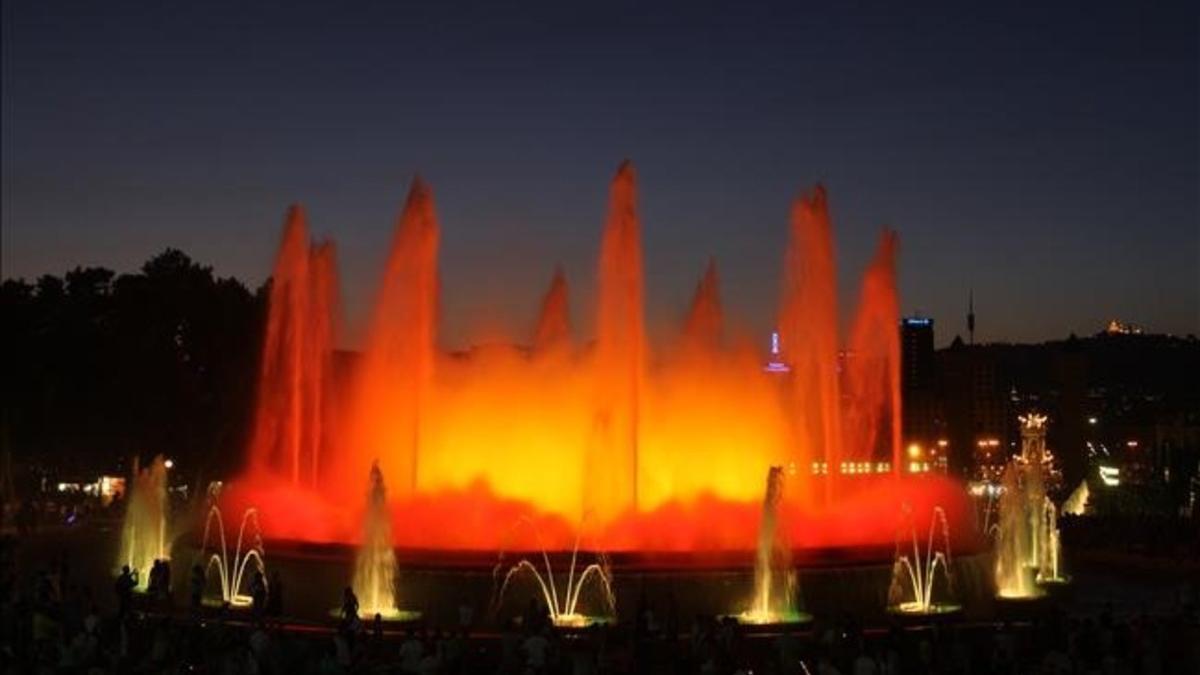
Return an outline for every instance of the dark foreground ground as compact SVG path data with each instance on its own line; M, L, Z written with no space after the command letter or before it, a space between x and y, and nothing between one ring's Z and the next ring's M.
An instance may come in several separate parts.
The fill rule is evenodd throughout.
M1035 604L990 607L985 616L970 612L936 624L897 623L875 614L825 610L812 625L796 630L748 630L710 616L681 613L678 604L652 592L631 601L638 607L616 626L568 634L550 629L536 616L513 617L522 611L494 613L464 597L447 599L447 606L466 607L408 627L351 623L314 618L312 608L337 606L339 597L322 598L348 571L334 566L292 567L283 580L283 612L278 616L259 616L250 611L192 610L187 599L186 569L173 570L173 593L169 599L137 598L131 611L119 616L113 583L117 535L111 526L97 520L77 529L57 528L3 540L0 627L0 657L6 672L395 673L815 673L1200 673L1200 629L1194 560L1117 556L1105 551L1079 551L1071 558L1074 581L1069 592ZM311 584L308 575L331 577Z

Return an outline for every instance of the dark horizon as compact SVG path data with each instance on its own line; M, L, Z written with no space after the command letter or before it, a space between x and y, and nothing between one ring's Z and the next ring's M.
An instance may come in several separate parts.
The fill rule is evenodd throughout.
M127 272L170 245L254 287L267 277L287 204L305 203L315 232L337 240L351 344L359 332L408 181L418 170L434 187L442 229L441 267L444 341L451 348L485 332L524 336L556 263L566 267L576 336L590 336L591 292L608 178L625 155L637 163L646 258L648 327L659 335L680 318L709 253L717 257L729 320L761 337L773 325L790 200L818 180L831 190L843 313L851 311L880 226L900 231L901 311L934 317L940 346L965 331L967 292L974 290L978 341L1034 342L1095 333L1114 317L1159 333L1200 333L1200 240L1197 198L1197 40L1195 10L1182 1L1166 8L1102 7L975 11L951 6L922 18L899 9L854 13L834 7L718 10L711 7L623 10L614 4L576 14L551 5L526 9L369 6L352 15L305 3L283 13L231 5L168 9L74 3L4 3L2 276L30 278L90 264Z

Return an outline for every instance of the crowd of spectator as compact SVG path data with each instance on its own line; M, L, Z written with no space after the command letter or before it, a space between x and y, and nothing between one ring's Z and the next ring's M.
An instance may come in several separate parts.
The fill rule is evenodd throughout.
M69 557L60 556L38 569L18 569L11 542L4 546L0 584L0 660L6 673L109 673L144 672L324 674L360 672L438 675L488 673L523 675L627 673L875 675L902 673L984 674L1047 673L1163 674L1200 672L1200 638L1195 591L1168 615L1120 614L1109 607L1094 615L1079 616L1052 609L1023 622L949 623L918 627L863 628L851 615L789 630L756 631L728 618L696 616L684 627L675 620L658 621L648 604L627 624L565 631L553 627L543 607L532 601L523 614L494 627L471 625L470 618L454 627L411 624L396 630L378 618L361 620L353 610L326 625L287 621L282 615L282 596L272 602L265 579L252 607L206 609L194 604L176 607L151 593L134 595L121 574L110 589L93 589L72 577ZM156 572L157 584L169 583L169 568Z

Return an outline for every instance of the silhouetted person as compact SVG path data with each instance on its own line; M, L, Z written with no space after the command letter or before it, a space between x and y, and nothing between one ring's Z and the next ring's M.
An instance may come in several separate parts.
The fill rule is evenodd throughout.
M359 610L359 602L351 587L347 586L343 592L341 614L343 621L350 623L358 618Z
M256 571L252 580L250 589L252 602L252 610L255 615L261 617L266 610L267 592L268 591L265 577L261 571Z
M146 576L146 593L149 593L150 597L154 597L158 590L158 572L159 570L157 557L154 562L150 563L150 572Z
M268 591L267 609L267 615L276 618L281 617L283 613L283 584L278 570L274 570L271 575Z
M132 600L132 593L137 585L137 576L135 571L131 571L129 565L123 565L121 573L116 580L115 587L118 603L118 616L123 619L127 616L131 606Z
M164 609L169 611L170 581L169 562L165 559L156 559L153 563L148 575L147 593L155 602L161 604Z
M190 585L190 593L191 607L194 612L198 612L201 609L202 597L206 584L206 578L204 569L198 562L192 566Z
M522 619L522 627L526 634L531 634L540 633L541 629L547 618L547 610L543 610L540 604L536 598L531 598Z
M170 562L166 558L160 561L160 572L159 587L160 599L169 606L170 596L171 581Z
M414 675L418 672L423 655L424 647L421 641L417 637L413 628L410 626L406 631L406 636L399 649L399 659L401 672Z

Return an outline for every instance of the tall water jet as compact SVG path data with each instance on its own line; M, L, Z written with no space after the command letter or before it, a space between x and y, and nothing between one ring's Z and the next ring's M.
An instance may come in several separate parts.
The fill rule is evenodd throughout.
M1015 462L1010 462L1003 475L996 536L995 577L998 595L1005 598L1019 599L1036 597L1041 594L1035 583L1035 567L1031 565L1033 545L1028 508L1028 500L1023 490L1019 465Z
M903 614L938 614L960 610L961 606L945 600L935 600L934 595L939 569L946 582L946 595L952 592L953 583L948 523L944 509L940 507L934 508L925 549L920 548L916 525L911 506L906 503L903 507L904 521L898 533L896 553L888 599L890 611ZM906 538L911 538L911 556L904 550L907 545Z
M310 253L310 285L312 297L312 312L309 320L311 333L306 352L308 364L312 364L307 389L310 393L307 407L311 436L308 467L310 485L315 488L320 485L323 473L322 456L333 448L337 439L332 391L333 381L333 346L337 335L339 310L339 284L337 274L336 247L331 241L324 241L312 246Z
M619 168L611 184L609 209L602 240L598 279L598 308L594 371L596 395L592 434L584 462L587 489L584 496L584 513L604 523L638 507L638 459L639 413L644 363L643 286L642 254L636 200L635 170L627 160Z
M1043 499L1043 506L1040 510L1042 542L1040 548L1040 559L1038 569L1037 579L1038 584L1061 584L1069 581L1062 568L1061 534L1057 522L1058 511L1053 501L1048 496Z
M1025 477L1023 488L1026 496L1031 548L1027 566L1037 568L1036 581L1040 584L1063 584L1070 580L1062 572L1061 537L1057 522L1058 510L1054 502L1046 492L1046 468L1049 456L1045 443L1047 417L1033 412L1018 418L1021 424L1022 448L1019 463Z
M844 364L844 398L846 407L842 428L845 434L843 445L848 460L877 461L876 451L882 446L884 455L890 459L892 470L897 476L901 469L901 419L899 315L895 266L898 238L895 232L885 228L882 232L877 251L863 278L858 310L851 329ZM883 436L885 421L889 434Z
M719 347L721 341L723 325L723 315L720 298L716 259L710 257L703 275L696 287L684 325L685 349L711 353Z
M533 340L534 353L543 353L562 347L570 347L570 330L568 290L565 274L561 266L557 266L548 289L543 298Z
M1047 417L1034 412L1020 417L1022 441L1021 453L1009 463L1004 473L996 540L996 582L999 595L1006 598L1031 598L1043 594L1038 584L1062 584L1070 581L1061 570L1061 542L1057 519L1057 508L1046 492L1044 472L1048 456L1045 443Z
M429 188L415 181L398 221L360 355L340 354L334 388L313 387L305 379L312 353L328 354L321 337L297 346L289 337L305 324L322 336L335 314L317 309L333 304L319 279L333 280L332 250L310 245L299 213L290 219L280 256L270 330L264 330L264 382L249 475L222 499L239 508L252 503L270 510L270 536L310 541L358 542L360 523L346 512L361 504L363 482L376 458L389 492L394 546L485 551L500 545L505 525L522 516L537 521L556 550L570 549L575 523L588 522L587 537L606 549L629 551L754 551L764 472L771 466L788 466L788 498L784 528L795 546L890 545L895 533L887 510L916 490L921 507L942 503L957 523L961 491L949 480L926 475L918 486L877 477L881 464L841 466L883 448L897 397L888 395L895 324L887 319L894 289L894 241L885 241L865 285L858 329L846 332L848 352L879 355L840 363L833 248L825 191L817 189L794 204L780 316L782 356L764 373L762 353L723 316L715 265L706 270L678 339L652 360L645 337L642 258L633 168L625 164L614 177L597 271L594 339L576 353L569 342L566 277L554 275L528 349L487 336L487 344L448 354L436 349L438 225ZM862 434L840 422L846 414L868 421ZM850 373L861 363L871 363L867 387ZM290 293L287 279L310 279L306 293ZM878 341L860 337L874 326L885 335ZM306 414L333 407L337 415ZM844 472L846 486L833 483Z
M811 617L798 611L796 576L791 564L791 549L780 523L780 506L783 499L784 481L784 468L772 465L768 471L762 506L754 573L754 595L751 608L737 617L743 622L756 624L807 621Z
M396 614L395 589L396 559L392 546L390 517L387 506L387 498L383 475L377 463L372 465L364 519L363 538L357 556L353 581L353 590L359 601L360 612L363 616L372 617L377 614L387 618Z
M1030 413L1017 419L1021 422L1022 450L1017 460L1020 472L1020 485L1026 501L1025 508L1027 522L1027 536L1029 541L1028 556L1025 562L1026 567L1038 568L1043 558L1043 545L1046 539L1044 511L1044 504L1046 500L1045 479L1043 472L1043 460L1045 456L1045 429L1046 417L1035 413Z
M330 436L328 420L332 417L328 403L332 372L332 353L337 291L335 251L331 242L313 246L310 242L304 210L298 205L289 209L280 246L272 272L267 321L260 366L254 421L249 456L253 469L285 477L293 483L316 486L320 475L320 454Z
M1064 514L1075 516L1081 516L1086 514L1090 495L1088 484L1086 479L1082 479L1079 484L1070 494L1064 502L1061 511Z
M162 455L157 455L147 467L141 469L137 456L133 460L131 482L122 529L122 539L117 568L126 565L138 574L138 585L144 587L149 581L148 575L154 561L170 559L170 548L167 530L167 521L169 505L167 499L167 472L166 463Z
M357 441L352 461L344 462L343 484L355 485L377 457L382 472L395 493L402 498L412 496L418 484L422 412L427 405L434 365L438 293L437 262L439 231L432 190L418 176L413 181L403 210L397 222L367 337L357 384L355 434Z
M811 457L797 456L798 465L805 466L810 458L825 463L823 497L827 504L834 496L833 486L842 457L839 383L837 370L838 338L836 275L830 219L825 189L819 185L809 194L801 196L793 203L789 241L786 254L779 327L783 348L790 357L792 369L791 399L794 412L796 444L800 452L809 452Z

